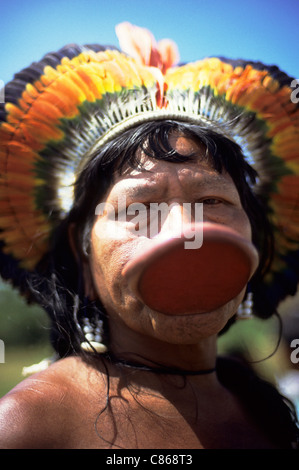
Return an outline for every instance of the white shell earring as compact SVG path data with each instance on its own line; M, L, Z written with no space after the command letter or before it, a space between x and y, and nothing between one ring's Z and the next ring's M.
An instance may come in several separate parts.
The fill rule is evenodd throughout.
M248 319L253 318L253 296L252 292L248 292L247 296L243 302L242 302L238 308L237 313L237 319Z
M97 323L95 327L92 326L88 318L85 317L83 320L83 330L85 337L85 341L81 343L81 347L84 351L89 352L94 352L103 353L107 351L107 346L103 342L103 337L102 339L103 331L103 324L102 320L97 320Z

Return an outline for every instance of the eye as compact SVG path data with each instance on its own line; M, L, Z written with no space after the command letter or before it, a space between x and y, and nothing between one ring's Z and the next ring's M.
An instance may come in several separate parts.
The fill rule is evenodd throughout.
M222 203L223 201L221 199L215 198L204 198L206 199L202 199L200 202L207 205L218 205Z

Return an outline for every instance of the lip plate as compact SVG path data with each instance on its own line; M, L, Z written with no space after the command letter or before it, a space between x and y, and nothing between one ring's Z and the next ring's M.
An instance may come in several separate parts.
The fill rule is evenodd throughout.
M217 224L203 223L198 229L203 229L203 245L197 249L188 249L184 247L185 240L190 242L190 237L196 228L194 227L180 237L161 240L153 238L153 243L143 252L127 263L122 272L127 280L129 287L139 300L154 310L165 314L174 315L204 313L215 310L228 302L238 295L245 287L258 265L258 253L252 243L242 237L232 229Z

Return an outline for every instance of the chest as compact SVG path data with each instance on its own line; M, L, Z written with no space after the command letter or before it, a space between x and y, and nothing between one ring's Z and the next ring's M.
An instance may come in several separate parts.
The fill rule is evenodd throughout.
M110 400L110 406L104 409L93 407L81 415L80 423L77 417L77 424L69 434L69 442L66 446L71 448L134 449L236 449L272 448L271 443L254 422L238 406L227 409L224 405L218 413L204 413L193 404L193 406L186 406L181 409L168 401L154 398L144 403L135 399L129 400L122 400L116 397Z

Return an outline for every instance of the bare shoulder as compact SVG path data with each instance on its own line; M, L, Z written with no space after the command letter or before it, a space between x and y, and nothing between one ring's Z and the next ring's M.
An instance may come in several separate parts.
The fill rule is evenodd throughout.
M69 446L69 437L72 430L78 428L78 423L84 426L80 418L82 409L84 406L86 416L92 413L93 392L94 388L92 384L98 380L97 392L100 392L102 380L100 373L89 367L79 358L71 357L58 361L42 372L33 375L23 381L0 400L0 448L6 449L13 448L61 448ZM90 409L86 409L86 403L91 404Z

